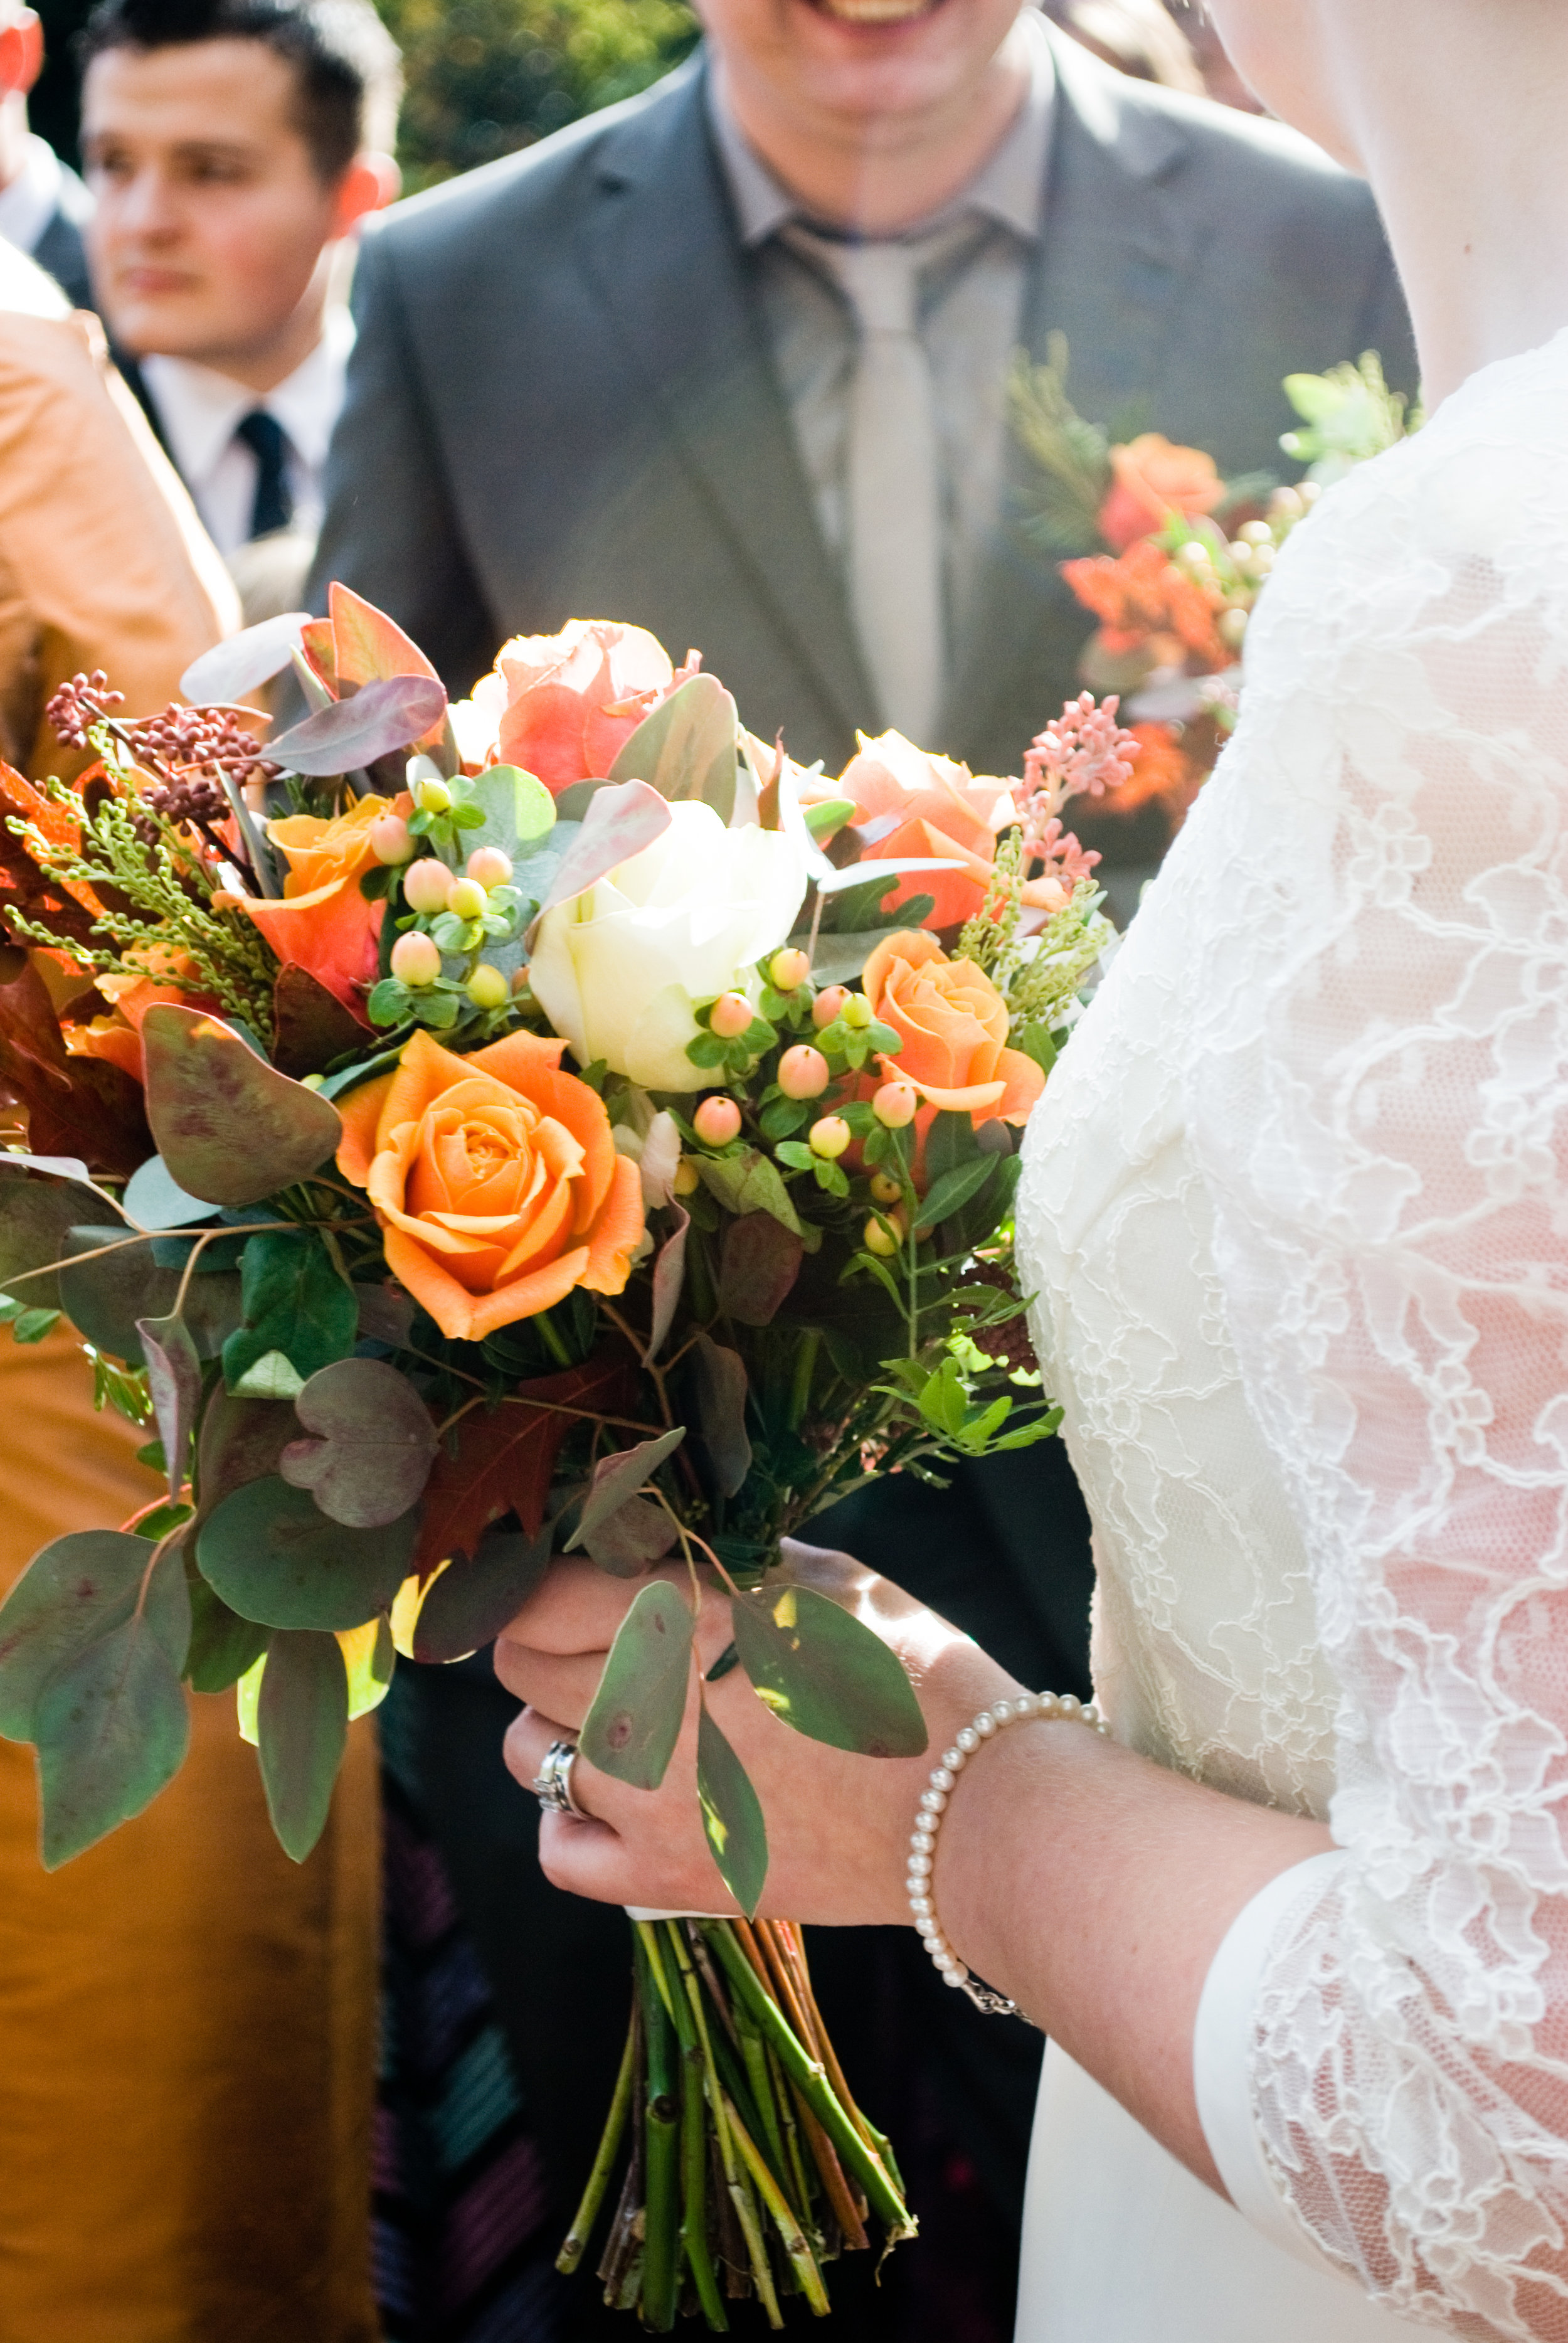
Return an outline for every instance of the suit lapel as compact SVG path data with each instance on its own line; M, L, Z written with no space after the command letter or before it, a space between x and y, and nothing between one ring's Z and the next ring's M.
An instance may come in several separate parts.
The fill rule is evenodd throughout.
M1115 77L1089 63L1069 40L1052 35L1058 85L1044 229L1026 293L1021 338L1035 360L1044 360L1050 334L1065 333L1070 356L1070 395L1081 414L1111 427L1157 427L1153 404L1186 253L1181 221L1161 182L1187 149L1181 130L1168 118L1124 113L1117 103ZM957 649L943 738L957 742L986 737L989 718L1020 671L1045 667L1046 639L1088 627L1050 558L1028 549L1005 513L969 627ZM1027 476L1023 459L1010 440L1007 498L1010 506ZM1057 710L1041 706L1040 724Z
M768 351L764 321L749 256L741 251L708 125L702 69L692 72L679 102L633 118L605 146L598 166L598 204L581 230L584 263L623 350L628 375L655 400L674 450L750 571L765 623L789 640L816 674L848 729L863 721L875 699L859 651L842 581L817 528L814 505Z

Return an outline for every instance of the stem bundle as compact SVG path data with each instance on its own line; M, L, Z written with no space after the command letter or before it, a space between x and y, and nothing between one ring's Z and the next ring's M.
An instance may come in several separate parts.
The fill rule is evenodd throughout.
M634 1923L634 2004L619 2077L588 2182L557 2263L565 2274L578 2268L620 2163L625 2176L598 2272L610 2307L636 2309L649 2330L668 2333L680 2315L700 2315L710 2331L729 2331L724 2302L756 2295L772 2328L784 2325L779 2298L799 2295L817 2318L830 2311L823 2268L842 2250L868 2247L867 2217L873 2211L885 2230L885 2249L915 2232L890 2147L854 2104L814 2001L802 1938L793 1923L686 1920Z

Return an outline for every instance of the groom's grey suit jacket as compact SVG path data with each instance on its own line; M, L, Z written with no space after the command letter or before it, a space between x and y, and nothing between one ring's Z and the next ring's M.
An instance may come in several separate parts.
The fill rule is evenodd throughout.
M822 540L767 345L752 260L741 250L709 127L700 56L647 96L576 125L532 149L397 206L367 230L354 297L361 332L328 472L328 509L316 577L342 578L393 613L430 653L450 687L466 691L509 633L555 630L569 616L610 616L650 628L678 658L691 644L736 694L750 728L836 769L875 706L837 568ZM1381 348L1393 379L1413 388L1408 325L1369 192L1290 131L1121 76L1054 35L1059 88L1045 219L1025 302L1024 339L1040 357L1053 328L1069 337L1073 401L1087 417L1207 447L1227 474L1285 469L1278 436L1292 422L1281 378ZM960 643L937 747L1005 773L1070 690L1088 621L1053 570L999 531L967 642Z

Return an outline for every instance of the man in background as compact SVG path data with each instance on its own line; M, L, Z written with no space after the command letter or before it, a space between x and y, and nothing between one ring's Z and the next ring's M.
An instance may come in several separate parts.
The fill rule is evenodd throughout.
M353 328L344 299L348 240L360 220L397 193L394 140L401 80L397 51L367 0L106 0L90 19L83 41L82 153L95 207L87 236L94 283L117 355L220 551L231 558L252 541L286 538L295 599L321 517L323 464L341 402Z
M33 257L61 287L74 307L89 307L92 297L82 232L92 207L90 196L80 179L29 126L27 100L44 63L44 30L36 11L10 0L0 0L0 238Z

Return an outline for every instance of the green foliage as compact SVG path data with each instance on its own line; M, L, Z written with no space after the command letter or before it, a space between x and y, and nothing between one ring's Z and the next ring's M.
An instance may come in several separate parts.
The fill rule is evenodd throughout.
M924 1720L903 1664L879 1636L836 1603L809 1587L770 1584L757 1594L731 1598L732 1632L741 1666L769 1711L801 1735L833 1746L871 1755L907 1756L920 1755L928 1745Z
M696 16L680 0L378 0L381 14L403 49L408 91L403 111L398 151L411 191L519 149L582 116L644 89L680 59L697 36Z
M547 1523L536 1536L494 1530L484 1535L473 1558L459 1556L437 1575L425 1596L413 1634L414 1656L417 1661L443 1663L460 1659L488 1644L514 1616L542 1579L554 1550L553 1523Z
M282 1075L231 1029L185 1006L159 1002L147 1011L142 1027L148 1118L168 1175L187 1195L231 1209L256 1203L315 1172L335 1153L343 1133L338 1111L316 1090Z
M672 1756L685 1715L693 1634L693 1614L675 1587L658 1579L643 1588L628 1610L617 1634L579 1737L580 1751L598 1768L637 1788L658 1789Z
M1049 337L1047 361L1036 366L1021 348L1015 355L1007 387L1012 433L1036 468L1031 509L1024 515L1024 533L1043 550L1057 557L1079 555L1101 549L1098 515L1111 484L1109 433L1078 415L1067 397L1069 352L1065 336L1057 331Z
M356 1627L390 1605L411 1564L418 1522L415 1513L384 1528L353 1530L333 1522L317 1509L308 1493L294 1489L274 1474L235 1489L217 1504L197 1533L197 1558L203 1576L237 1614L272 1627L330 1630Z
M303 1862L318 1840L329 1811L332 1789L347 1741L348 1688L343 1653L334 1635L286 1631L272 1637L262 1674L257 1706L257 1735L260 1763L270 1817L278 1840L294 1862Z
M1326 488L1361 463L1381 453L1420 427L1420 413L1407 415L1408 399L1388 388L1379 354L1368 351L1357 364L1347 362L1321 375L1296 374L1285 378L1284 391L1305 427L1282 436L1281 446L1293 459L1309 467L1309 478Z
M287 1360L303 1383L351 1351L357 1336L358 1307L352 1288L339 1274L320 1235L296 1226L253 1235L247 1242L242 1263L244 1322L223 1346L224 1375L231 1392L265 1356L276 1352Z
M748 1917L755 1915L766 1880L769 1858L767 1834L762 1810L755 1789L729 1743L703 1705L699 1718L698 1792L705 1833L722 1878Z

